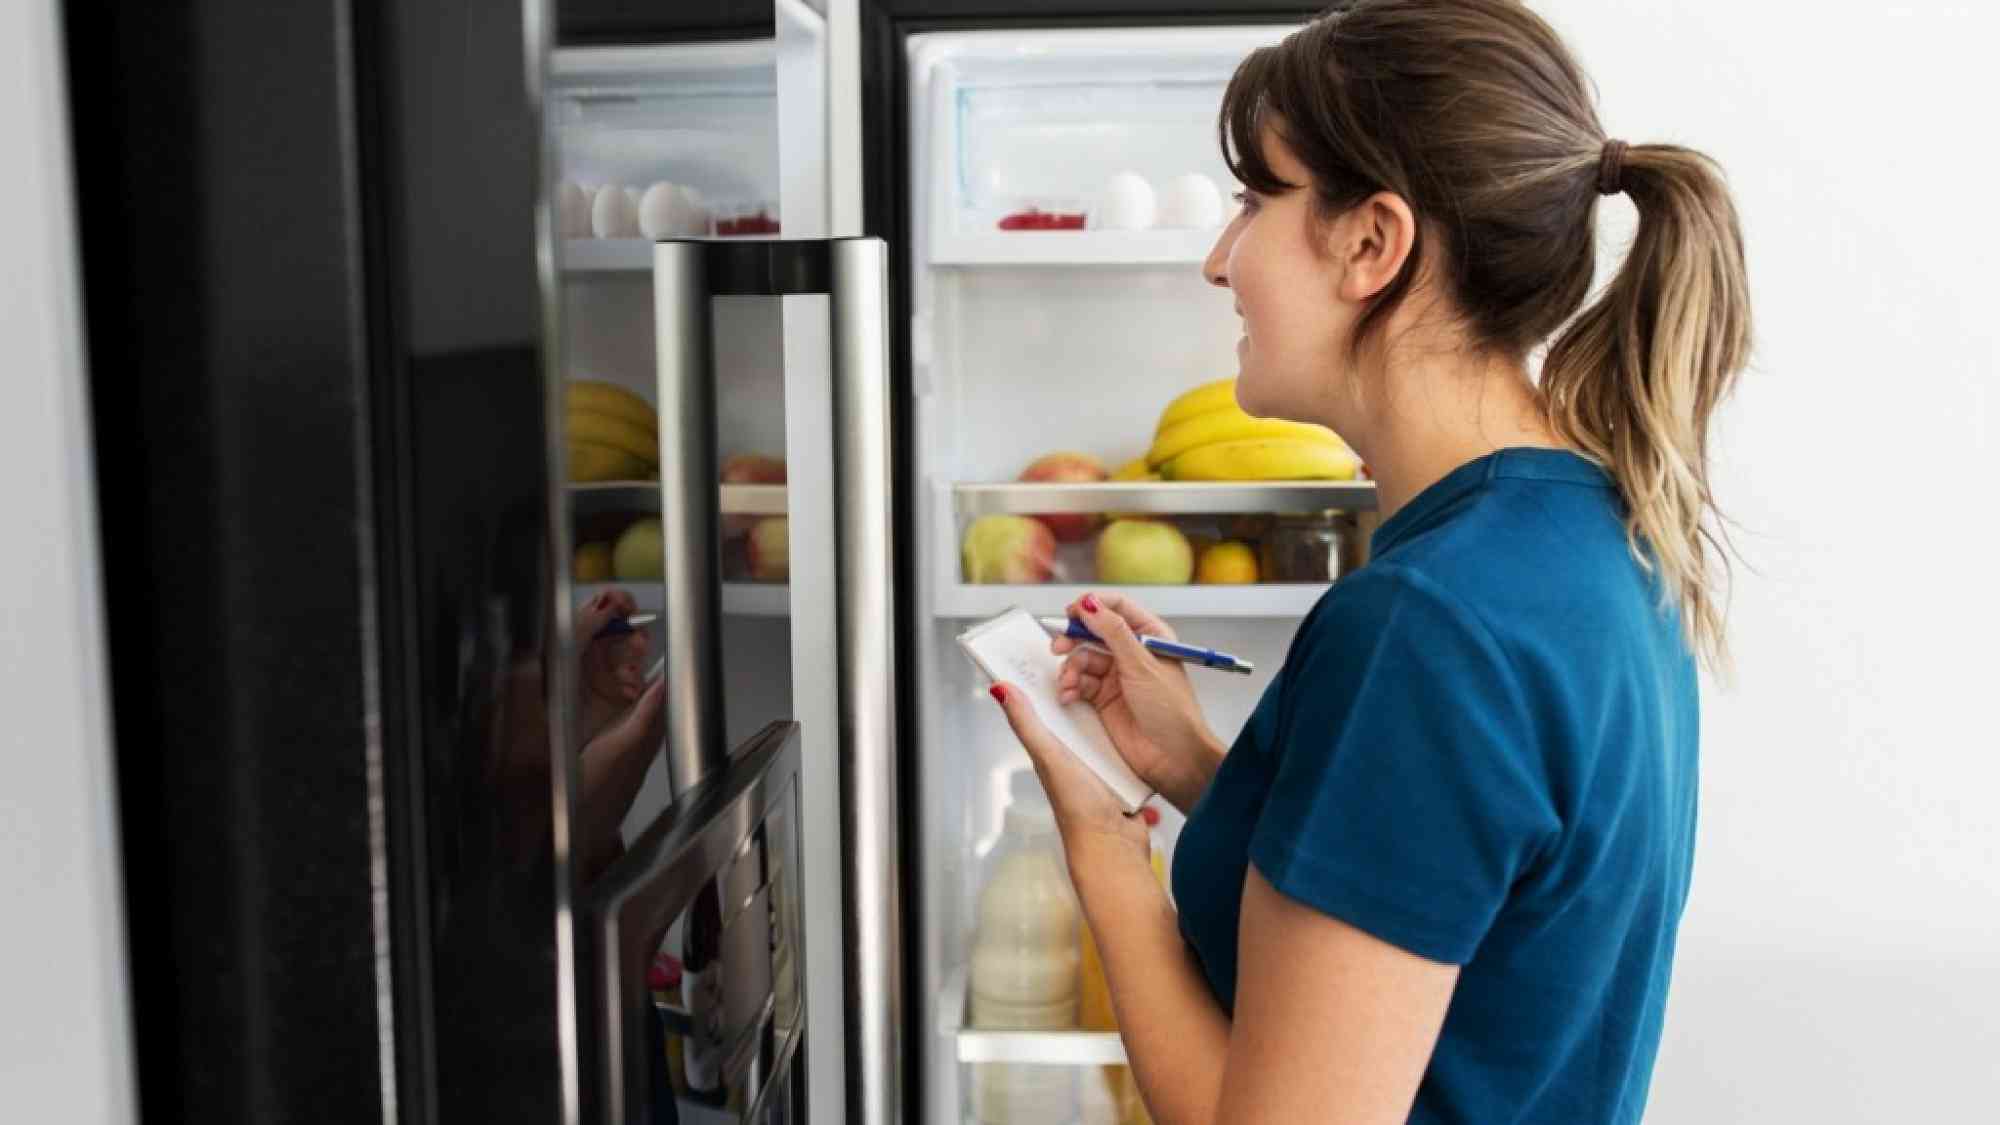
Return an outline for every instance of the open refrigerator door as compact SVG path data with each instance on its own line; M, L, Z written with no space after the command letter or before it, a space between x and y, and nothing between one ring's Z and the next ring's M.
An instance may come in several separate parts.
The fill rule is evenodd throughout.
M1108 1012L1091 998L1102 986L1073 904L1064 906L1059 848L1051 865L1027 760L954 638L969 624L1015 606L1056 617L1087 590L1121 590L1175 624L1184 639L1253 661L1255 676L1193 675L1207 719L1226 738L1241 726L1283 661L1297 623L1339 574L1362 563L1376 498L1362 466L1331 431L1277 433L1240 414L1231 388L1239 330L1230 298L1204 280L1199 267L1233 212L1231 180L1216 148L1215 118L1227 79L1244 55L1290 30L1277 26L934 32L908 38L913 395L910 413L918 568L914 649L920 723L912 791L919 834L921 947L912 965L921 995L929 997L925 1122L1143 1121ZM1157 849L1169 854L1182 817L1158 800ZM1257 452L1224 444L1267 438L1283 443Z
M574 606L580 614L616 589L633 598L648 663L665 653L667 739L621 819L622 854L582 893L591 973L581 1017L599 1042L585 1064L586 1118L644 1120L670 1097L680 1120L795 1121L808 1105L828 1117L851 1100L849 965L844 863L894 852L894 842L857 842L843 825L856 788L841 770L877 758L894 740L855 700L892 689L889 659L849 651L886 635L842 626L862 590L887 584L886 569L851 564L854 543L888 539L887 478L851 489L883 509L855 509L842 485L886 457L887 413L868 410L867 388L886 401L882 250L873 240L826 241L825 18L798 0L779 0L768 37L561 48L552 57L549 104L559 185L553 207L561 288ZM876 752L849 751L843 738L866 739Z

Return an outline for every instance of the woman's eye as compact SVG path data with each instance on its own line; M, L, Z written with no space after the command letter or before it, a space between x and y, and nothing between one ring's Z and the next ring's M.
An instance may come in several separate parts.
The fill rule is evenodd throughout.
M1232 194L1234 199L1247 215L1256 211L1259 205L1255 196L1247 191L1238 191Z

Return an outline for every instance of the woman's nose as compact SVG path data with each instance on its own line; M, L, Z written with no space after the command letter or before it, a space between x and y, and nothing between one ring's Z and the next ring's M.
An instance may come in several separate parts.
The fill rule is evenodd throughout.
M1229 280L1227 274L1227 265L1235 234L1236 224L1232 223L1221 232L1202 264L1202 274L1210 284L1225 288L1229 287Z

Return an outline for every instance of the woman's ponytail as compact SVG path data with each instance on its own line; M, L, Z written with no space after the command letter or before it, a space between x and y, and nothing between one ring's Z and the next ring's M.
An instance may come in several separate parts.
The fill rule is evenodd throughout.
M1625 191L1638 209L1638 228L1625 261L1608 288L1555 341L1544 360L1540 382L1556 432L1608 467L1625 500L1627 534L1641 562L1658 573L1663 599L1677 605L1689 644L1716 666L1727 663L1722 600L1729 561L1709 484L1708 421L1747 360L1751 334L1743 242L1735 210L1715 164L1697 152L1671 145L1624 146L1608 141L1598 189Z

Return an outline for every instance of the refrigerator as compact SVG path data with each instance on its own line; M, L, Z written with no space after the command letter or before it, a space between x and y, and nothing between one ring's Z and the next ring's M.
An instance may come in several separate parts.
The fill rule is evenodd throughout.
M1234 313L1198 270L1226 215L1187 182L1232 188L1215 147L1214 107L1237 59L1313 13L1293 5L863 2L311 4L304 13L212 0L171 10L70 7L67 45L102 528L141 1112L161 1119L999 1122L975 1091L1001 1074L1056 1090L1076 1121L1116 1121L1122 1048L1110 1030L985 1028L966 1004L983 893L1025 762L955 637L1011 606L1050 615L1099 582L1096 538L1108 516L1144 516L1196 547L1303 521L1358 566L1374 493L1363 483L1021 482L1041 455L1077 451L1115 468L1143 454L1170 399L1233 372ZM1256 662L1255 677L1195 676L1208 717L1225 737L1245 719L1326 579L1283 581L1268 568L1253 584L1130 586L1187 637ZM1076 529L1033 582L971 582L962 548L975 520L1049 516ZM631 737L612 737L659 664L664 718ZM598 636L605 597L630 597L634 633ZM1155 197L1150 222L1128 197L1135 178Z

